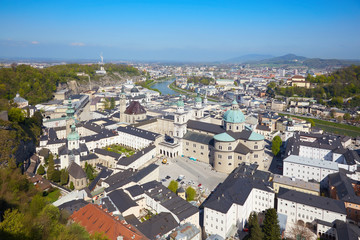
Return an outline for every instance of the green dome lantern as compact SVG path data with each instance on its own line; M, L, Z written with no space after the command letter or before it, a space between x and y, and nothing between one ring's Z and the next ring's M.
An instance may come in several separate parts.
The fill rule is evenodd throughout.
M71 131L68 135L67 138L70 142L71 141L79 140L80 137L79 136L78 131L77 133L76 128L74 124L71 126Z
M201 103L202 102L202 98L201 98L199 93L197 93L197 97L195 99L196 104L197 103Z
M182 97L180 94L179 99L177 103L177 107L184 107L184 103L182 99Z

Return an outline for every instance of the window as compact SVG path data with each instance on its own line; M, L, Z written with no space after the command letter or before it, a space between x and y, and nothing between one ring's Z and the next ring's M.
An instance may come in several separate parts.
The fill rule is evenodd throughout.
M186 145L189 145L189 142L186 142Z
M256 145L255 144L254 149L258 149L258 146Z
M239 158L237 159L242 160L242 157L240 156L237 157Z
M221 165L221 162L218 162L219 165Z
M232 159L232 156L228 156L228 159Z
M196 147L196 144L193 144L193 147Z
M227 164L230 165L232 165L232 163Z
M228 150L232 150L232 147L230 146L229 145Z
M204 149L204 146L201 146L201 149Z
M223 157L219 154L218 157L220 159Z
M256 154L255 153L254 158L258 158L258 155Z

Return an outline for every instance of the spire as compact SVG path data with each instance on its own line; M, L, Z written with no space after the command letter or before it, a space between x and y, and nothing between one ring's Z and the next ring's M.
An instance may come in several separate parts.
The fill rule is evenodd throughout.
M67 106L68 105L67 111L66 109L67 118L72 118L74 116L74 112L75 112L72 106L72 102L70 97L69 96L68 102Z

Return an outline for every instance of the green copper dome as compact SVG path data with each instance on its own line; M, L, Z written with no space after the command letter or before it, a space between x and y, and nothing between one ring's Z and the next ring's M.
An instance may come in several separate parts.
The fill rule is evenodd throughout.
M245 121L245 117L241 110L239 109L235 110L231 109L231 110L226 111L223 117L223 119L225 122L232 123L241 123Z
M231 136L225 132L224 133L218 134L214 136L214 138L216 141L225 142L232 142L236 140Z
M79 140L80 137L79 136L78 131L77 133L75 125L72 125L71 128L71 132L68 134L67 139L70 141Z
M201 98L199 93L197 93L197 97L195 98L195 102L200 103L202 102L202 98Z
M182 99L182 97L180 94L179 99L177 103L177 107L184 107L184 103Z
M253 141L259 141L264 140L264 136L255 132L252 132L251 135L250 135L248 140Z
M69 97L68 103L68 107L66 111L67 115L67 117L73 117L75 111L74 110L72 106L72 102L70 98Z

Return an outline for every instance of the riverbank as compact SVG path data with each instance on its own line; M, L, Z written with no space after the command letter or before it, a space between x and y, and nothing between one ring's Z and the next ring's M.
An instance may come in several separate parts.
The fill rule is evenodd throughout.
M175 85L175 81L168 86L171 90L172 90L181 94L182 94L192 97L196 97L197 95L196 93L186 90L179 88ZM218 102L219 100L213 97L211 97L207 96L208 100L214 102Z
M315 122L315 127L319 128L325 131L325 132L337 134L350 136L351 137L356 137L360 136L360 128L358 127L345 124L331 122L314 118L310 118L299 116L288 114L283 114L279 113L279 115L291 116L292 117L302 119L307 121L311 120Z

